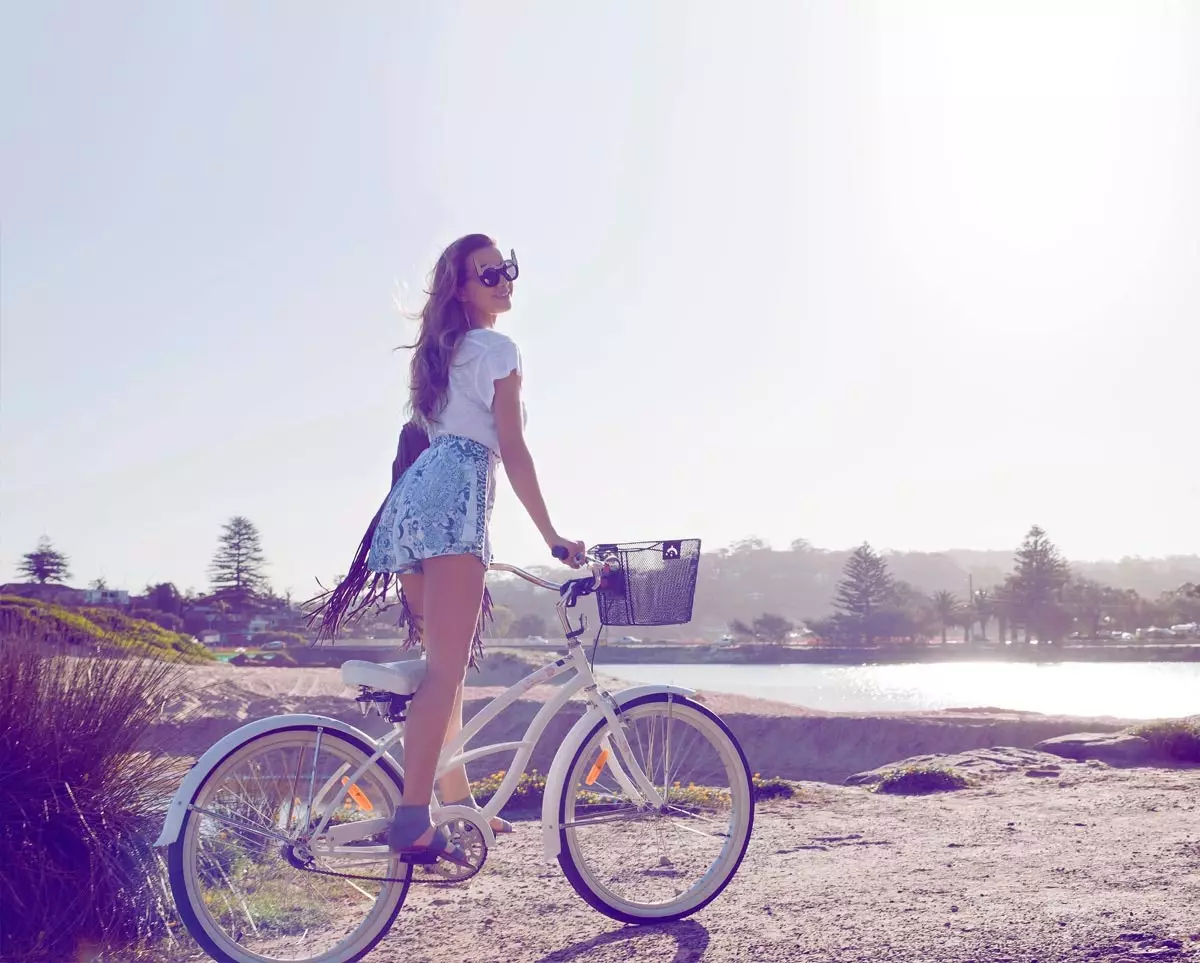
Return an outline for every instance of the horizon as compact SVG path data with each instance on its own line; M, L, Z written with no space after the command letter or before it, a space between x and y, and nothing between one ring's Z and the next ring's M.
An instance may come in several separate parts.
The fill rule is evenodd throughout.
M802 532L815 544L937 554L953 541L1011 553L1036 519L1068 559L1088 563L1200 555L1200 448L1196 444L1195 358L1200 357L1200 6L1176 1L1148 7L1050 1L1031 11L992 1L960 7L816 4L778 9L620 2L587 11L529 6L335 9L316 4L154 7L53 0L0 12L0 110L9 121L0 166L0 520L0 581L47 535L85 584L204 586L222 523L241 514L258 525L272 585L301 597L344 570L384 495L406 395L408 324L395 303L414 308L437 253L456 236L482 228L521 257L512 313L499 321L523 351L529 442L556 528L587 543L689 537L718 548L753 536L784 547ZM492 534L496 560L554 565L504 478L498 481Z
M959 547L926 551L875 546L868 538L867 542L880 556L909 555L952 556L957 553L981 555L1004 555L1011 558L1018 549L987 549ZM1082 559L1064 555L1068 564L1085 566L1116 565L1129 561L1148 563L1159 561L1200 561L1200 552L1155 556L1128 555L1116 558ZM200 583L185 583L175 579L154 576L139 584L145 587L170 582L182 593L194 592L201 597L215 591L207 577ZM143 590L117 584L101 575L85 579L75 575L72 568L72 577L58 584L68 587L86 586L99 578L105 578L106 587L111 590L127 590L132 597ZM295 586L280 587L275 584L269 574L271 563L269 554L264 547L266 558L265 567L271 592L281 597L289 591L299 595ZM701 556L723 551L732 552L740 544L756 540L753 535L715 548L707 548L701 544ZM852 552L858 545L831 547L815 545L809 542L808 549L816 552L832 554ZM562 568L561 564L550 558L547 562L526 562L521 568ZM790 542L783 546L764 544L764 549L776 552L792 552ZM0 584L26 584L15 578L0 579ZM70 558L70 554L52 541L53 548Z

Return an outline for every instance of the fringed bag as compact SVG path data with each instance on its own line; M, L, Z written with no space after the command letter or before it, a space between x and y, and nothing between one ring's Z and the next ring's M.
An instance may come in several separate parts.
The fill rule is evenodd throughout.
M402 590L399 578L395 573L370 572L366 564L375 531L392 490L403 474L431 444L427 434L415 421L410 420L403 427L399 437L397 453L392 464L392 486L367 528L348 572L335 588L309 601L321 603L306 617L309 628L316 628L316 644L326 641L333 645L339 632L357 621L370 610L387 608L388 591L395 588L401 608L398 626L407 630L403 648L421 644L419 620L412 612ZM470 664L478 668L478 659L482 657L482 634L492 619L493 602L485 585L479 619L472 644Z

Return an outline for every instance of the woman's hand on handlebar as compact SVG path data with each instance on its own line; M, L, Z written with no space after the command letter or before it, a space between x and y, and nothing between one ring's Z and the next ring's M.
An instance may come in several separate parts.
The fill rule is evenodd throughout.
M564 562L573 569L578 569L586 563L586 545L582 542L562 538L557 536L548 540L548 544L554 557L559 560Z

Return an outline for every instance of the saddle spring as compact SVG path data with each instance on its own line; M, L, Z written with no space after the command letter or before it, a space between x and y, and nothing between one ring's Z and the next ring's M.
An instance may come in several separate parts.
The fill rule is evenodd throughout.
M364 718L371 710L391 722L395 723L407 721L405 713L408 705L411 700L411 695L401 695L381 690L376 690L366 686L360 686L360 693L355 699Z

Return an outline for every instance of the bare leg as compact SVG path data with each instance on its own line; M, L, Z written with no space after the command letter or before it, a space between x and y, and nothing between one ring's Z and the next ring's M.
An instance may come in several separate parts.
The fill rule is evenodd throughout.
M408 708L404 739L405 779L403 802L406 806L427 805L431 800L435 771L457 697L460 691L481 606L485 569L477 557L469 555L454 555L424 560L422 612L422 640L426 651L427 671ZM432 828L416 841L417 846L428 844L433 838Z
M465 766L459 765L448 771L438 779L439 796L443 803L467 800L472 795ZM418 572L399 576L409 611L422 629L425 577ZM463 726L462 708L463 704L463 686L461 682L456 692L445 737L444 744L448 744L460 733ZM491 824L493 831L502 831L508 823L499 817L493 817Z
M460 765L449 770L439 778L438 784L442 800L463 800L471 793L465 766ZM448 744L459 734L463 725L462 711L463 693L463 686L461 682L455 696L445 737L444 744Z
M422 573L412 573L399 576L409 612L416 621L419 631L423 629L423 622L425 579ZM461 800L471 792L464 765L450 770L438 779L441 799ZM463 686L460 684L456 692L443 745L447 744L461 731L463 723L462 712Z

